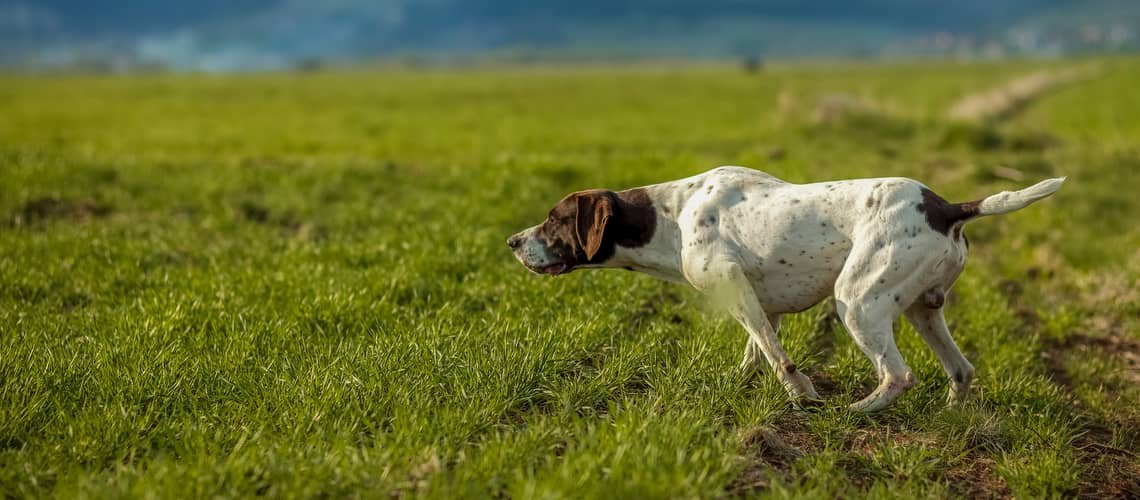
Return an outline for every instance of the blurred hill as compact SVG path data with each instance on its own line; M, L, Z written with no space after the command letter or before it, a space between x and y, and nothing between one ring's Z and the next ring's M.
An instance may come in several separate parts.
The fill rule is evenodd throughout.
M83 66L114 70L144 67L222 71L268 69L384 58L409 58L432 61L488 57L539 59L779 57L882 57L947 55L972 58L1133 50L1139 46L1140 2L1133 0L845 0L796 1L684 0L560 0L538 1L514 0L210 0L157 2L145 0L93 1L69 0L0 0L0 63L7 66L54 67Z

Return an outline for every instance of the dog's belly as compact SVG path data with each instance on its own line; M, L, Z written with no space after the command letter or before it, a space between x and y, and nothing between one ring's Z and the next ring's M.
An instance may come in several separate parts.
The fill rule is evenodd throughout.
M781 186L775 189L762 189L761 198L768 193L767 203L751 207L733 207L737 213L727 218L726 234L737 240L746 271L765 310L772 313L798 312L811 307L832 294L835 283L853 247L854 228L853 199L848 193L828 192L815 186L805 189L800 186Z
M767 312L782 313L798 312L811 307L831 295L836 281L843 268L847 255L851 249L850 242L836 237L834 246L825 242L822 250L817 243L791 239L768 246L763 246L756 252L749 252L744 256L745 270L761 303Z

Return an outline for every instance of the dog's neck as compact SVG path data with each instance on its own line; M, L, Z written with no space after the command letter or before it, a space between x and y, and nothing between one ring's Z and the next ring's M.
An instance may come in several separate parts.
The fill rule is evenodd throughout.
M677 221L681 207L680 200L670 196L674 191L662 189L663 185L655 185L638 189L644 189L652 203L652 212L655 218L652 237L647 243L636 247L629 247L618 244L612 257L599 267L614 268L623 268L638 271L663 280L675 282L684 282L681 264L681 233Z

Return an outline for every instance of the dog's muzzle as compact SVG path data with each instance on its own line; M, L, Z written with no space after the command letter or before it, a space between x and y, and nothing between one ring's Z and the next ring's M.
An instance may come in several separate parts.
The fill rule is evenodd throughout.
M534 237L528 233L533 232L533 228L511 236L507 240L507 244L511 249L515 256L526 268L535 273L555 276L567 272L570 267L567 263L558 261L551 257L549 250Z

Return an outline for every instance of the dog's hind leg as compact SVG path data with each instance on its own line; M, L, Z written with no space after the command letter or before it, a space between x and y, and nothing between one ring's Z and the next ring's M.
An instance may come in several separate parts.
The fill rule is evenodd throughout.
M935 352L950 380L950 389L948 395L948 403L953 404L963 401L968 395L969 388L974 376L974 368L961 352L955 343L945 322L942 308L932 308L920 302L911 306L905 313L908 320L914 327L926 344Z
M895 343L892 327L894 317L884 308L858 301L846 300L840 298L837 302L840 315L857 345L871 361L875 369L879 384L873 392L863 399L851 405L851 410L870 412L878 411L886 407L915 384L916 380L914 375L903 359Z
M900 244L898 248L884 248L864 247L856 249L849 257L834 286L838 314L857 345L871 361L879 381L875 390L865 398L851 405L852 410L871 412L885 408L916 383L916 377L901 356L894 339L893 324L907 305L914 303L929 286L927 282L933 279L928 270L934 259L918 250ZM905 245L918 246L917 242L909 241Z

